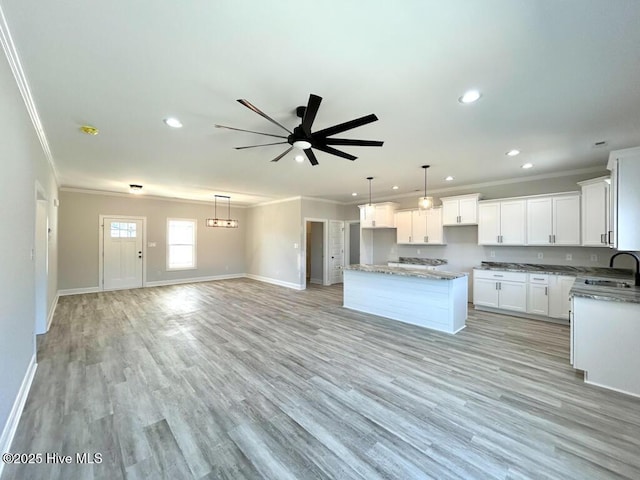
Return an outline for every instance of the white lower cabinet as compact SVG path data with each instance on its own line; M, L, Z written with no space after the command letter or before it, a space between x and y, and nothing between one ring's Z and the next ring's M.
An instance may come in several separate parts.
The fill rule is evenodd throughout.
M528 279L528 289L527 312L528 313L545 316L549 316L549 296L548 275L544 274L529 274Z
M526 273L494 271L488 270L474 270L474 304L477 305L503 309L513 311L526 312L527 308L527 292Z
M482 307L488 307L560 319L568 321L571 308L569 293L575 281L575 277L544 274L474 269L474 280L473 304Z

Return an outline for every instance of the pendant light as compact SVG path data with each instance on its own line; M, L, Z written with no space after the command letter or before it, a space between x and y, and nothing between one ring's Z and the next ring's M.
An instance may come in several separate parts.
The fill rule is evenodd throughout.
M423 165L422 167L424 170L424 196L419 198L418 205L420 210L430 210L433 206L433 197L427 195L427 170L431 165Z
M214 214L215 218L207 218L205 223L207 227L215 227L234 228L238 228L238 220L231 219L230 210L230 196L219 195L215 195L214 202ZM227 219L222 219L218 218L217 213L217 198L226 198L228 203L228 212Z
M369 183L369 202L367 206L365 208L365 219L369 218L369 217L373 218L374 214L375 207L371 202L371 183L374 177L367 177L367 179Z

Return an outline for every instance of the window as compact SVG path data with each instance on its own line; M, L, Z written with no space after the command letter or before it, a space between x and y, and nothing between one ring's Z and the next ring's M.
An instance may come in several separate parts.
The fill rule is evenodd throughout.
M196 269L196 220L186 219L167 219L167 270Z
M136 223L134 222L131 223L127 222L110 222L110 234L111 238L136 238Z

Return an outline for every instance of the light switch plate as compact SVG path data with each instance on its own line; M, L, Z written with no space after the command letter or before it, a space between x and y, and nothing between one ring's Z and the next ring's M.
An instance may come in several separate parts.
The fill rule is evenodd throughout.
M493 250L490 251L490 256L491 258L495 258L495 251Z
M597 254L591 254L590 259L592 261L597 262L598 260L598 258Z
M567 261L571 261L572 259L572 254L568 253L567 255L566 253L566 259Z
M544 255L542 252L538 252L537 254L537 258L539 259L543 259Z

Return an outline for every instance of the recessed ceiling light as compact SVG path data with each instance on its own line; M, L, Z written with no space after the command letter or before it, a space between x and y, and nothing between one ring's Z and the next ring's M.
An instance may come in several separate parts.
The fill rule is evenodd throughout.
M452 176L447 176L445 179L445 181L450 181L454 180L454 177Z
M513 149L507 152L506 153L507 156L512 156L510 157L516 156L520 154L520 151L516 149Z
M460 103L467 104L476 102L477 100L481 98L481 93L477 90L470 90L466 92L458 99Z
M529 169L533 167L533 164L531 163L527 163L523 164L521 168L525 169Z
M302 155L297 155L294 157L296 162L301 163L304 161L304 156Z
M143 186L138 184L130 184L130 193L135 194L141 194Z
M94 135L92 136L98 135L99 131L98 128L88 125L84 125L80 127L80 131L88 135Z
M170 127L175 128L180 128L183 126L182 122L178 119L173 117L170 117L163 119L163 122Z
M359 195L355 192L354 191L351 195L355 197L355 196Z
M394 190L396 190L400 188L396 185L395 185L391 188Z

